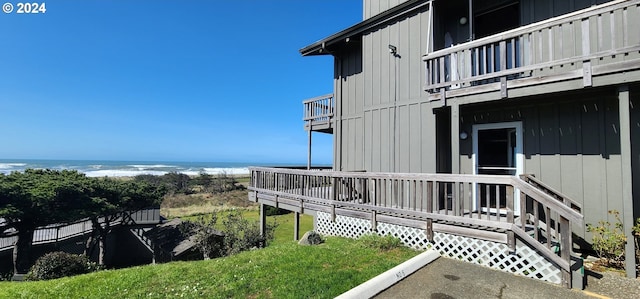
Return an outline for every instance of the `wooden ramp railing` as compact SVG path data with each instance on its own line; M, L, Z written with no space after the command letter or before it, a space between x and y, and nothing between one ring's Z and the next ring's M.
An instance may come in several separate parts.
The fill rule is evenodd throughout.
M571 223L582 225L583 218L575 203L549 188L540 188L540 182L528 176L522 177L485 175L423 174L317 171L251 167L250 200L299 212L307 209L331 213L333 218L337 214L369 219L373 222L383 219L402 225L424 228L426 223L427 238L432 240L434 231L444 232L505 243L515 250L516 235L537 250L563 270L563 282L570 284L570 257L572 240Z

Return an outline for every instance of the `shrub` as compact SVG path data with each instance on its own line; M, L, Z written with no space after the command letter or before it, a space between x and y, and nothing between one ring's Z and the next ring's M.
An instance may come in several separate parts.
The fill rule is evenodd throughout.
M361 240L365 247L382 250L389 250L402 247L403 245L400 239L393 236L389 234L389 235L382 236L372 233L371 234L367 234L360 237L359 240Z
M607 212L614 216L616 221L613 224L608 221L599 221L597 227L591 224L587 224L587 231L593 233L592 246L604 264L604 266L608 266L618 268L624 268L625 246L627 240L623 230L623 225L619 216L619 212L615 210L611 210Z
M636 253L635 251L636 265L637 270L640 270L640 218L637 218L635 224L632 228L632 232L634 237L635 245ZM640 271L636 271L639 272L640 272Z
M245 219L240 211L234 210L230 210L222 220L222 232L216 229L218 220L220 218L216 212L212 213L209 219L201 215L196 221L186 221L184 225L180 228L183 233L190 235L196 244L196 246L206 259L212 257L226 256L235 254L249 249L265 247L268 241L272 240L274 236L274 230L278 224L267 224L266 231L264 237L260 233L259 223Z
M277 226L277 223L271 224L267 224L265 235L261 236L260 231L259 222L255 221L252 222L244 218L241 212L236 210L231 210L223 221L223 229L225 234L224 243L224 249L227 255L231 255L248 249L266 247L268 242L274 238L274 231Z
M64 252L50 252L37 259L34 265L29 272L26 277L27 280L47 280L87 273L99 270L99 266L95 263L90 261L86 256L80 255L76 255Z
M0 272L0 281L10 281L12 279L13 275L13 271L8 271L10 272Z

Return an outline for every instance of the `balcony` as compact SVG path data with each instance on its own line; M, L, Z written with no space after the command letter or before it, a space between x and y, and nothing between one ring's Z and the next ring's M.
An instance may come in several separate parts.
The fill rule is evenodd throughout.
M305 130L310 131L314 131L332 134L333 132L333 119L335 108L335 100L333 94L324 95L303 101L304 109L304 118L303 116Z
M425 90L435 96L439 94L440 98L458 95L466 95L500 90L501 99L509 96L508 91L512 89L562 81L574 83L571 88L579 88L609 84L625 81L634 81L634 78L611 76L640 68L640 1L614 1L602 5L596 6L480 39L436 51L423 56L426 74Z

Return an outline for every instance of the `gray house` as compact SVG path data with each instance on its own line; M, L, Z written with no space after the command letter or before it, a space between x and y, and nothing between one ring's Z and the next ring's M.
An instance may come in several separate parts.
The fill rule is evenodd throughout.
M312 143L312 132L333 134L334 146L333 172L252 168L251 200L316 215L317 225L327 215L329 225L338 223L337 217L365 220L367 228L350 220L326 232L355 236L366 229L381 232L383 222L422 230L427 241L402 239L410 245L430 243L444 254L453 245L457 252L473 251L481 264L493 259L492 267L516 257L526 259L526 246L558 269L560 280L546 279L548 272L532 276L571 286L572 252L592 240L585 224L609 219L608 210L620 211L625 231L631 241L631 228L640 211L640 1L570 0L434 0L363 0L364 21L301 49L302 56L330 55L334 57L334 93L303 101L305 127ZM507 253L477 253L477 245L458 245L469 240L482 240L507 245ZM634 243L627 242L627 275L635 277ZM456 240L446 244L438 240L438 233ZM527 276L531 267L522 266L516 271Z

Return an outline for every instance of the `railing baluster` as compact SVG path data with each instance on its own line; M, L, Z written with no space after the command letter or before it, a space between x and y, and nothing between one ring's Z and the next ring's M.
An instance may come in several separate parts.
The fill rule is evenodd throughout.
M486 184L482 184L485 186L485 200L486 212L487 220L490 220L490 200L491 202L490 193L490 185Z
M496 221L500 222L501 212L500 214L501 207L500 209L502 197L501 199L500 185L497 184L495 185L496 203L495 211L496 215Z
M546 240L546 244L548 249L552 248L551 247L551 231L552 226L550 222L551 222L550 208L547 206L544 207L545 217L545 222Z
M534 216L534 238L538 241L540 241L539 234L539 204L538 202L534 200L533 202Z

